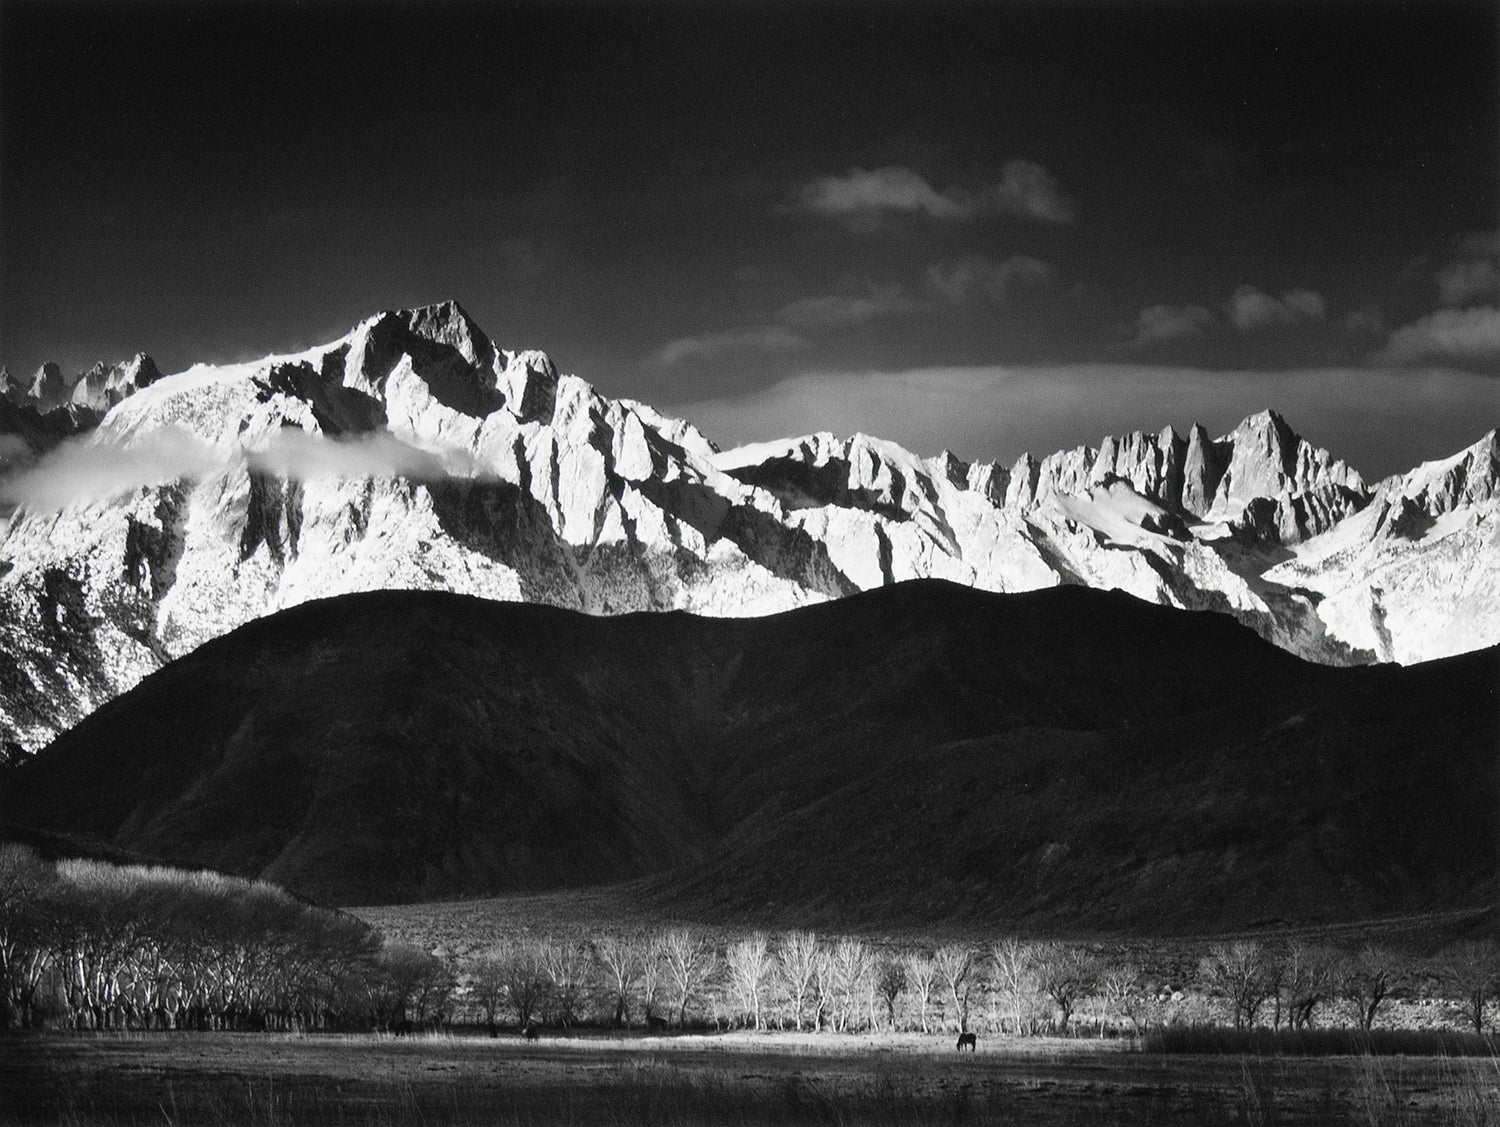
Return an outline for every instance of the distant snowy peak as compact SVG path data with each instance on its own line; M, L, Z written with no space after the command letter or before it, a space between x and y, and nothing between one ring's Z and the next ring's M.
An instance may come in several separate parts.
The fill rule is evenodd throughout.
M1196 423L1184 438L1169 427L1158 434L1135 433L1119 439L1104 439L1090 466L1087 449L1063 455L1053 472L1053 489L1063 488L1086 473L1090 485L1112 475L1124 479L1138 491L1176 514L1208 523L1225 523L1256 540L1289 543L1320 533L1365 503L1369 494L1360 476L1327 451L1306 442L1274 411L1264 411L1245 419L1232 433L1213 439ZM1044 461L1040 477L1047 478L1049 468Z
M1445 459L1424 463L1406 474L1385 483L1383 494L1386 500L1414 502L1427 516L1435 518L1454 509L1500 498L1500 441L1496 430L1492 430L1472 446Z
M933 466L895 444L861 434L841 440L825 431L799 438L742 447L713 456L713 465L738 481L770 492L788 510L833 506L872 511L890 519L904 520L935 500Z
M14 406L30 408L43 415L58 410L81 409L102 413L136 391L155 382L161 375L151 357L144 353L139 353L131 359L111 365L101 361L86 371L67 376L56 363L46 362L27 380L19 381L4 372L0 394Z
M161 378L153 359L141 352L130 360L110 365L101 362L86 371L68 377L55 362L43 364L29 379L17 380L0 368L0 473L27 465L66 439L94 430L110 408Z
M1214 440L1196 423L1184 437L1172 429L1105 437L1098 447L1083 446L1038 458L1026 453L1008 468L995 463L966 464L948 452L925 461L891 443L861 435L842 440L826 433L745 446L715 456L716 466L742 482L769 490L790 510L830 505L870 509L901 520L935 498L934 480L944 479L980 493L998 507L1019 515L1056 506L1062 497L1085 501L1101 486L1119 481L1175 519L1171 522L1220 523L1252 540L1289 544L1322 533L1367 502L1371 494L1358 473L1326 451L1305 441L1274 411L1264 411L1243 421L1233 432Z

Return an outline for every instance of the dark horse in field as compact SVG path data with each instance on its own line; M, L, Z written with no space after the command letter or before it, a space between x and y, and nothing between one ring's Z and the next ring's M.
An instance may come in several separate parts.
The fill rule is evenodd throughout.
M972 1052L977 1052L977 1037L974 1032L964 1031L959 1034L956 1046L956 1051L963 1051L966 1047Z

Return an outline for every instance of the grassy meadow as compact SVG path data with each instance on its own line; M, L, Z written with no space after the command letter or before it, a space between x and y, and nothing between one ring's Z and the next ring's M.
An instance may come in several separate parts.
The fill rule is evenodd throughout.
M629 887L326 913L266 885L207 874L96 862L45 862L23 849L0 849L1 904L0 1125L76 1127L103 1125L669 1124L1184 1124L1444 1124L1500 1126L1500 1055L1493 1037L1500 959L1484 910L1372 921L1358 929L1194 938L1078 936L1048 940L962 932L768 932L660 915ZM976 1052L956 1051L957 1030L977 1032Z
M1253 1057L1146 1052L1129 1040L981 1039L978 1053L958 1055L949 1036L736 1033L717 1035L546 1035L532 1043L520 1037L215 1034L184 1036L160 1033L11 1035L0 1043L0 1124L80 1126L91 1124L240 1125L404 1124L483 1125L891 1124L1162 1125L1500 1124L1500 1068L1495 1061L1440 1057Z

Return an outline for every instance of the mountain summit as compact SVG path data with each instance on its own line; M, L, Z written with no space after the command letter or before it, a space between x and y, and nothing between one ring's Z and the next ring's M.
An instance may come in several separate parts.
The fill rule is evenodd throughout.
M1282 648L1328 664L1423 660L1500 642L1500 514L1493 440L1373 487L1333 455L1306 442L1275 412L1261 412L1217 439L1201 429L1131 434L1009 465L921 457L876 437L815 434L721 452L693 426L633 401L608 399L539 352L503 350L454 302L377 314L334 342L292 355L158 376L147 358L73 381L72 397L121 394L100 417L50 429L37 407L0 399L10 469L0 488L12 511L0 537L0 737L34 749L168 660L257 617L319 597L386 588L431 589L608 614L678 609L723 617L767 613L924 576L1003 593L1070 584L1120 589L1154 604L1227 612Z

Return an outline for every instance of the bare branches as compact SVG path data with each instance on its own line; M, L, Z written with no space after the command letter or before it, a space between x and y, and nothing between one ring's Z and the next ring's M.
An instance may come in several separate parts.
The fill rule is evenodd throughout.
M1466 1014L1476 1033L1483 1033L1486 1000L1500 988L1500 947L1494 939L1462 941L1448 949L1439 960L1437 968L1441 979L1464 1003Z
M967 1031L970 1004L976 981L976 954L973 948L965 944L952 944L937 948L933 957L939 980L947 991L953 1006L960 1033Z
M615 932L595 934L592 945L595 962L603 973L615 1001L612 1023L616 1029L628 1024L630 996L645 972L645 963L650 952L649 941Z
M937 981L938 969L932 957L920 951L914 951L907 954L904 961L906 980L909 992L918 999L920 1025L923 1033L930 1032L928 1015Z
M778 953L777 964L782 982L792 1002L792 1011L797 1031L802 1031L806 1000L812 995L816 975L819 947L817 936L810 931L793 931L784 936Z
M1405 984L1410 974L1410 960L1402 953L1387 947L1367 945L1351 957L1342 960L1338 981L1338 994L1347 1003L1361 1028L1367 1031L1372 1028L1378 1009L1394 990Z
M1199 973L1204 985L1229 1003L1236 1030L1252 1026L1262 1005L1276 994L1277 984L1275 968L1258 943L1250 941L1214 945L1200 961Z
M1067 1033L1073 1011L1079 1002L1090 995L1096 987L1101 970L1099 960L1089 952L1072 944L1048 943L1040 946L1034 954L1034 973L1038 989L1052 1001L1058 1010L1058 1027L1060 1032Z
M714 948L703 933L691 928L678 928L665 933L660 939L660 949L667 972L678 993L677 1023L679 1028L685 1027L688 1006L714 969Z
M730 981L739 999L742 1013L749 1015L756 1030L764 1028L762 1009L763 992L774 965L769 949L769 940L764 932L754 932L749 936L730 945L726 957Z
M1020 1036L1026 1031L1025 1017L1031 997L1036 992L1035 969L1040 948L1037 944L1024 941L1016 937L1006 937L992 943L989 952L992 974L992 986L1009 1013L1013 1035Z

